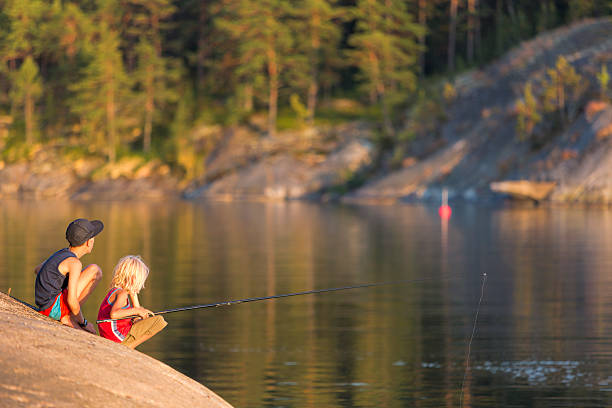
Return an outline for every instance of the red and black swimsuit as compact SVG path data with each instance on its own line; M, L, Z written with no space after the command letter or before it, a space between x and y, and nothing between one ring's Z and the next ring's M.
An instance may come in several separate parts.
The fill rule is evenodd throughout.
M109 339L118 343L121 343L129 332L133 324L131 319L127 318L127 319L116 320L109 322L103 322L98 324L98 328L100 336ZM102 320L111 319L110 315L114 302L110 303L109 298L115 293L122 288L113 288L108 293L101 304L98 315L97 320ZM130 300L128 295L128 304L121 309L126 309L132 307Z

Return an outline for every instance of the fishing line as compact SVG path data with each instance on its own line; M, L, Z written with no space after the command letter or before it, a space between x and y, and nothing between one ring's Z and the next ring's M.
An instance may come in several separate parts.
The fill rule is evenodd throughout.
M446 279L460 274L450 274L437 277L423 278L411 280L389 281L385 282L369 283L352 286L348 286L324 289L312 290L293 293L275 295L271 296L250 298L226 301L215 303L190 306L165 310L153 313L156 315L171 313L190 310L234 305L244 303L282 298L302 295L313 294L363 288L387 285L415 283L429 280L440 279ZM135 316L127 316L119 319L109 319L97 320L96 323L110 322L119 320L130 319Z
M460 402L460 408L463 407L463 403L464 387L467 374L470 368L470 363L471 347L476 331L477 321L482 300L483 299L485 283L487 278L487 274L483 272L482 278L481 291L480 296L476 310L473 323L472 332L468 344L465 364L466 368L464 374L461 387Z

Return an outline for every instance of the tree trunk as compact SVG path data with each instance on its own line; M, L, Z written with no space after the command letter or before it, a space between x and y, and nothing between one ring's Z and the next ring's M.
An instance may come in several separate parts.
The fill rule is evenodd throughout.
M153 43L156 53L158 57L161 57L162 53L162 44L161 39L159 33L159 27L160 23L158 15L153 15L151 19L151 24L153 32Z
M375 104L381 94L380 90L381 86L380 81L380 68L376 54L371 48L368 53L371 66L372 84L370 88L370 100L371 104Z
M383 119L383 125L385 134L390 137L393 136L394 132L392 123L391 118L391 114L388 102L387 97L383 90L381 95L381 99Z
M475 0L468 0L468 5L467 28L467 61L469 65L473 64L474 60L474 50L475 28Z
M25 119L26 141L27 144L30 145L34 142L33 132L33 117L34 105L33 98L30 92L28 90L25 95L24 112Z
M320 14L315 10L312 15L311 47L312 51L310 60L311 66L311 72L308 90L307 110L308 112L307 123L312 126L314 121L317 100L318 86L318 72L320 41Z
M10 103L10 115L13 119L15 116L15 114L17 110L17 107L16 98L10 98L11 102ZM8 60L9 74L10 74L16 71L16 60L12 58Z
M307 108L308 112L307 123L312 126L314 124L314 120L317 101L318 85L316 77L317 73L316 72L316 68L313 67L313 71L310 82L308 90L308 95Z
M151 143L152 125L154 110L154 85L153 70L150 64L147 68L146 88L145 113L145 118L143 134L143 151L148 153L151 149Z
M200 0L201 7L200 8L199 20L196 63L197 65L197 82L196 91L198 95L196 99L199 99L201 91L203 86L204 78L204 68L206 56L206 37L205 33L206 21L206 0Z
M275 50L272 47L268 52L268 64L269 86L269 102L268 125L268 130L269 136L274 137L276 134L277 108L278 96L278 67L277 58Z
M249 84L246 84L244 88L244 103L243 107L245 112L250 113L253 109L254 104L253 103L253 85Z
M114 88L112 84L107 92L107 98L106 109L108 137L108 151L109 151L108 155L110 163L114 163L116 159L116 134L115 111L115 101Z
M426 42L427 16L426 0L419 0L418 5L418 17L419 23L423 30L418 39L420 47L419 54L419 68L420 76L422 79L425 75L425 64Z
M510 16L512 23L513 27L518 23L516 17L516 15L514 7L513 0L506 0L507 2L507 6L508 12Z
M449 28L448 51L448 71L452 74L455 70L455 60L456 38L457 14L458 0L451 0L450 7L450 23Z
M502 31L502 16L503 18L502 4L503 0L496 0L496 7L495 22L496 26L495 30L496 40L496 54L499 55L502 53L503 44Z
M482 52L481 43L482 45L481 36L481 24L479 6L479 0L474 0L475 4L475 13L474 17L475 19L475 55L478 60L482 57Z

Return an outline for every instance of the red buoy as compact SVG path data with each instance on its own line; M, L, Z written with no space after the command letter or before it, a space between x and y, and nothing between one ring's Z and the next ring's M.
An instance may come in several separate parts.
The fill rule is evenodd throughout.
M439 207L438 212L441 219L446 220L450 219L452 212L451 208L448 204L448 193L446 189L443 189L442 194L442 205Z
M450 219L452 212L451 207L447 205L441 205L438 210L440 218L446 220Z

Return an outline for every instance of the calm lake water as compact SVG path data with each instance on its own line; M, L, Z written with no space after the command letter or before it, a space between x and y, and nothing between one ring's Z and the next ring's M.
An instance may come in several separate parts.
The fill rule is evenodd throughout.
M364 283L428 278L418 282L295 297L165 315L169 327L139 349L206 385L236 407L508 407L612 407L612 210L590 209L456 207L449 223L441 223L435 207L406 206L374 207L325 206L306 203L129 203L107 202L91 204L75 203L2 201L0 207L0 288L33 303L34 266L63 245L66 224L75 217L100 218L107 227L96 240L94 252L82 259L84 263L97 263L104 269L104 279L85 307L86 316L94 321L117 259L127 254L141 254L152 270L140 301L152 310ZM470 369L466 371L466 356L477 310L478 314L470 356Z

